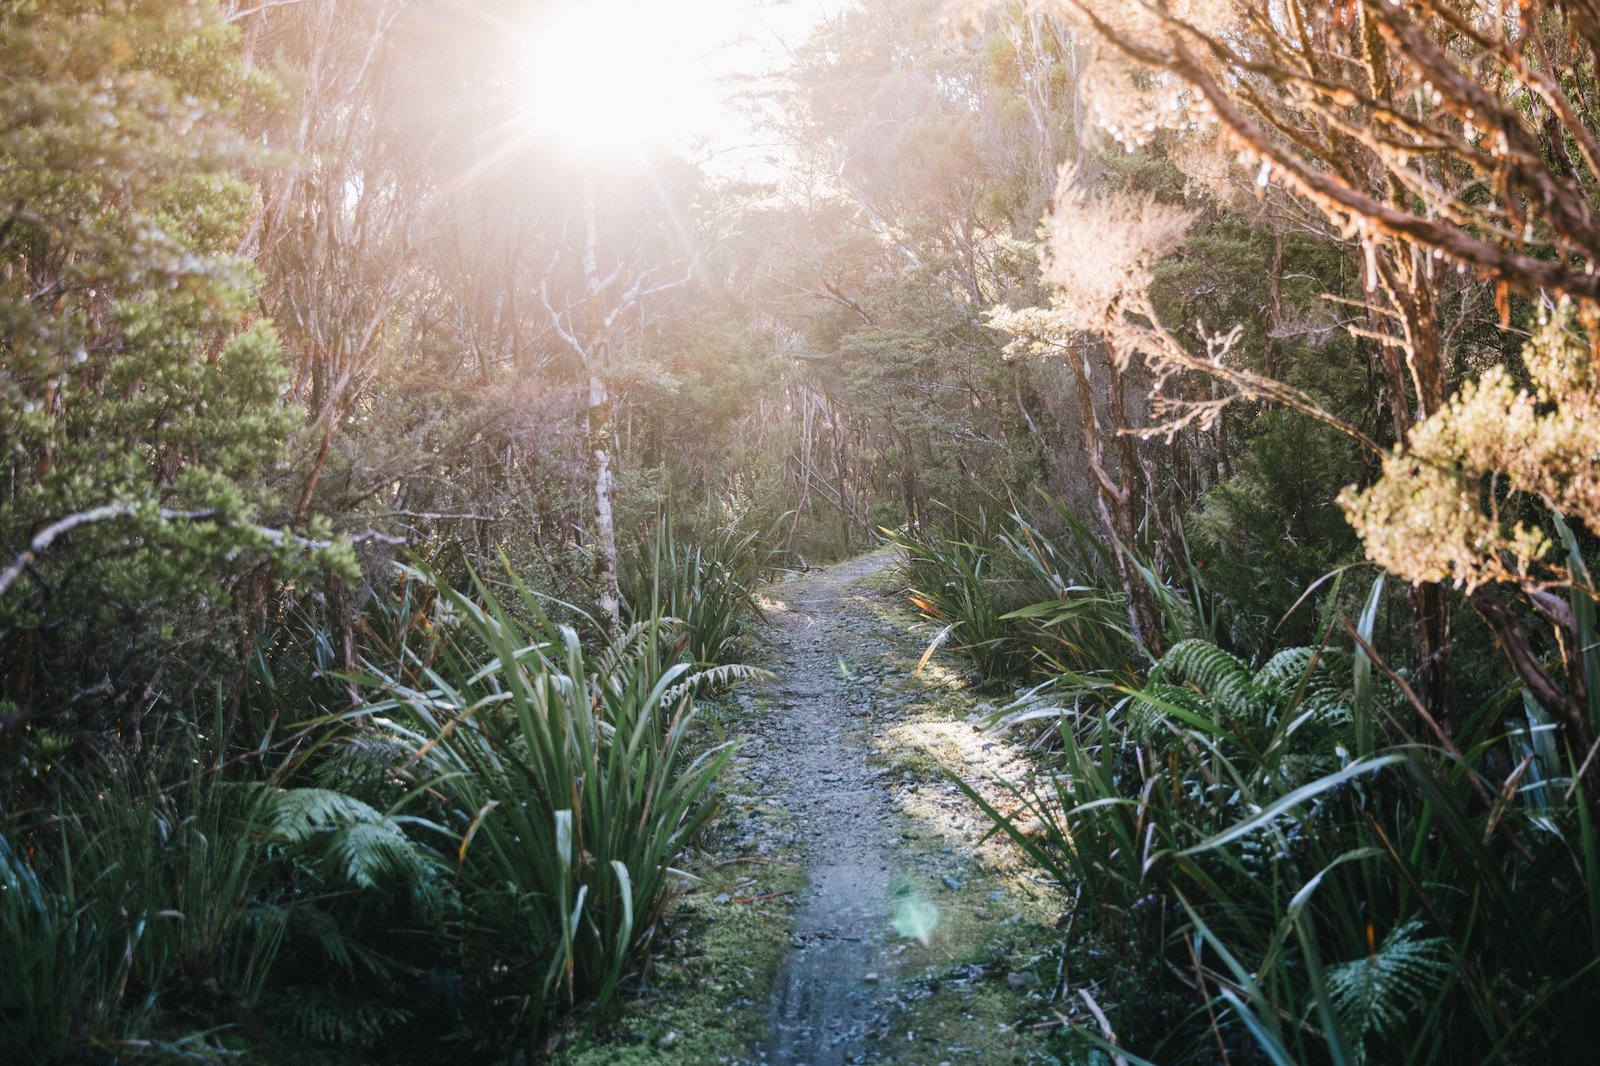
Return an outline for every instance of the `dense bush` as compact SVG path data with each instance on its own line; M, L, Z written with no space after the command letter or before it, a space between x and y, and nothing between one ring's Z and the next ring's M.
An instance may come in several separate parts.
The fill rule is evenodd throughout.
M16 811L9 796L0 830L0 961L9 977L0 986L0 1043L26 1062L49 1063L87 1037L111 1041L137 1033L169 998L193 1001L205 988L221 989L245 1006L256 1002L279 945L280 932L253 910L266 855L253 829L253 804L186 785L167 792L140 766L118 762L80 779L63 777L37 797L43 807Z
M1098 981L1123 1045L1155 1061L1353 1062L1570 1061L1582 1056L1593 1011L1600 888L1591 797L1571 777L1577 753L1557 751L1541 713L1511 692L1450 738L1434 735L1375 671L1362 643L1350 654L1333 645L1328 615L1319 645L1278 651L1257 671L1207 641L1175 645L1125 698L1098 713L1063 716L1061 765L1016 793L1019 809L1007 815L966 791L1076 901L1067 952L1077 984Z
M283 398L290 377L274 329L254 314L258 272L237 249L258 202L239 171L255 156L238 127L274 93L270 82L241 62L235 32L210 4L143 0L105 16L95 3L7 4L0 14L0 109L9 117L0 132L0 361L0 543L6 547L0 593L0 667L9 699L29 717L73 714L90 731L118 728L136 736L153 703L164 710L205 689L210 669L237 649L252 567L277 564L295 573L308 547L350 574L348 545L330 554L325 529L287 537L280 459L299 412ZM13 570L13 554L46 533L47 546L25 568Z
M714 810L712 783L732 751L695 734L695 692L751 674L739 666L704 667L689 659L687 624L650 613L613 639L588 649L520 579L508 581L515 612L485 583L470 597L429 572L409 568L393 597L370 602L361 630L370 673L336 681L313 676L337 664L314 614L295 616L298 637L274 636L276 671L260 656L248 687L253 701L319 698L336 706L351 684L365 686L371 700L312 721L295 734L291 756L266 777L251 776L260 754L220 774L202 738L132 756L60 764L41 734L0 797L0 963L13 978L0 984L0 1045L27 1049L27 1062L55 1062L92 1043L176 1047L216 1016L269 1019L281 1030L314 1042L364 1048L408 1031L415 1037L499 1041L518 1027L537 1037L560 1007L602 1008L643 958L679 886L669 868ZM738 616L750 592L742 585L712 582L699 588L707 616ZM325 648L291 677L292 649Z
M707 672L679 659L678 623L650 614L596 649L585 649L574 630L550 621L534 592L513 578L509 590L520 602L519 622L485 583L472 598L422 571L412 571L413 589L433 615L402 635L396 674L375 679L385 697L367 709L377 727L413 749L406 771L425 783L455 852L465 918L461 949L472 966L523 997L536 1034L557 1005L605 1005L649 944L677 888L669 867L714 810L712 783L732 750L690 743L696 690L750 673L728 665ZM706 608L736 609L714 600ZM400 616L415 615L407 601Z
M937 629L932 646L947 644L969 655L985 681L1035 681L1061 675L1131 680L1148 653L1129 633L1126 593L1115 585L1107 547L1057 499L1047 498L1048 507L1039 515L981 507L971 515L945 511L943 524L888 532L889 540L904 554L910 601ZM1174 636L1193 627L1192 612L1175 592L1151 579Z
M1008 720L1056 725L1057 764L1018 797L1042 829L995 817L1077 901L1065 958L1110 1008L1125 1042L1165 1060L1561 1059L1591 1018L1600 922L1596 844L1600 662L1594 631L1596 357L1594 5L1523 0L1517 18L1483 18L1482 5L1338 5L1236 0L1197 20L1148 19L1147 3L999 4L952 35L939 0L861 0L818 25L760 107L794 173L744 182L654 147L594 159L538 132L525 87L533 4L464 20L393 0L0 0L0 1059L222 1054L218 1026L349 1047L480 1047L545 1033L563 1010L593 1018L644 965L674 892L670 864L707 818L724 748L697 726L695 691L735 679L768 572L847 556L890 526L933 643L965 652L989 687L1027 691ZM1362 599L1347 581L1362 553L1415 585Z
M52 1063L89 1043L184 1041L206 1018L267 1012L314 1037L345 1037L344 1022L324 1010L319 1021L306 1023L308 989L316 983L324 996L344 986L363 989L345 1016L372 1011L395 985L397 934L409 917L436 922L446 900L442 862L402 828L404 820L379 811L351 795L319 787L280 787L264 781L213 781L193 771L193 748L122 759L71 771L55 768L43 789L9 791L0 835L0 960L12 976L0 990L0 1041L30 1062Z

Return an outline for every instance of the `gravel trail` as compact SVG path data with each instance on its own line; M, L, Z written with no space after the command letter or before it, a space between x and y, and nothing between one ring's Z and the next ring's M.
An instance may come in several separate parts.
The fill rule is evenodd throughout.
M885 839L885 824L894 816L892 799L868 761L871 717L848 690L852 664L863 656L863 609L853 585L893 563L888 554L878 553L845 562L778 587L779 609L771 611L772 661L779 678L771 686L773 730L769 737L773 797L796 816L798 844L810 884L797 910L793 952L779 977L774 997L773 1036L764 1059L785 1066L821 1066L868 1061L870 1037L885 1013L882 1003L895 961L886 951L895 941L891 887L897 871L896 850Z

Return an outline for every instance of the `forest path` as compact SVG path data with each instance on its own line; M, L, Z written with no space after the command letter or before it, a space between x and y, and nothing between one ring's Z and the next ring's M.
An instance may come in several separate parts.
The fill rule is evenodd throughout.
M849 1063L863 1058L870 1030L883 1011L876 1000L883 990L882 970L893 961L883 957L892 919L889 890L894 849L885 843L885 822L892 812L867 758L869 746L859 734L867 724L851 710L845 689L852 661L861 650L848 602L855 584L892 564L890 555L879 553L857 558L785 587L780 609L769 608L773 646L772 666L779 676L770 690L775 728L769 757L777 773L775 794L797 818L809 884L798 911L793 940L796 949L778 976L768 1061L785 1066Z
M794 903L791 948L772 989L770 1036L754 1061L790 1066L872 1063L1022 1062L1031 1041L1014 1024L1038 980L1004 961L1029 956L1050 918L1051 894L1036 887L1006 841L978 845L988 823L943 775L950 768L972 781L1018 776L1026 764L1019 753L981 730L984 709L967 690L965 677L937 665L915 672L926 639L885 593L895 556L882 550L776 584L767 592L768 666L777 676L760 694L762 728L742 738L744 771L790 831L780 841L806 874L806 886Z

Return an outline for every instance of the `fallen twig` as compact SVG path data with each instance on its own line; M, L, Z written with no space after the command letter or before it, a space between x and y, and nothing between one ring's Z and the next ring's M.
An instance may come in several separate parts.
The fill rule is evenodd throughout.
M749 896L732 898L730 903L737 904L745 904L792 895L792 890L784 890Z

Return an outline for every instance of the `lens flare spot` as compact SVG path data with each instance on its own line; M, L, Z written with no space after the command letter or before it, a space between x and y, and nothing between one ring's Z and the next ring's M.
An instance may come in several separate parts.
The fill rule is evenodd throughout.
M904 938L917 940L925 947L930 946L933 932L937 928L940 918L938 908L931 902L916 896L911 896L901 902L898 907L893 921L893 925L897 933Z

